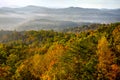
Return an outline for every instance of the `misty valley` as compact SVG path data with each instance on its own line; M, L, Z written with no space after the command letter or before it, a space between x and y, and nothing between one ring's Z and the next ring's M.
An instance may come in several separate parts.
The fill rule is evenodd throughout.
M32 6L28 6L19 8L10 8L6 7L0 8L0 29L5 30L16 30L20 31L29 30L42 30L40 29L47 30L52 30L50 29L57 30L62 30L69 27L75 27L87 24L94 23L110 23L119 22L120 20L120 9L105 9L83 8L76 7L60 8L48 8L44 7L34 6L30 5Z

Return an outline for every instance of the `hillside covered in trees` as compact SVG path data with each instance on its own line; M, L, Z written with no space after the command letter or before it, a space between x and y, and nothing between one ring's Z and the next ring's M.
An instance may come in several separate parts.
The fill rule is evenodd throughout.
M110 24L97 24L91 29L85 29L88 27L84 26L82 29L79 27L68 29L62 32L56 32L52 30L46 31L42 30L38 31L24 31L20 32L14 31L5 31L1 30L0 33L0 80L120 80L120 23L114 23Z

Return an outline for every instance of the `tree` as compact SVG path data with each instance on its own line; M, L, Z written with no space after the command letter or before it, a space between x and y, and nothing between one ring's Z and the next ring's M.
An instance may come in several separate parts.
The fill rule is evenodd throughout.
M115 55L114 54L109 47L109 44L106 38L106 37L103 36L98 42L98 47L97 45L98 50L97 51L98 61L99 61L97 66L98 74L98 80L104 79L105 80L115 80L117 75L117 71L115 74L114 70L116 70L118 71L118 69L114 62L115 58ZM116 66L116 69L115 68Z

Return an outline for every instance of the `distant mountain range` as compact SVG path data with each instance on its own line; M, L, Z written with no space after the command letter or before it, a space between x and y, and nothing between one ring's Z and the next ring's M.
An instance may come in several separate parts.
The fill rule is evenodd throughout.
M45 13L58 14L62 14L60 13L65 14L83 14L84 13L88 14L91 13L89 14L93 13L97 15L98 13L99 15L101 14L99 13L112 15L119 14L118 12L120 12L120 9L101 9L87 8L74 7L62 8L47 8L47 7L33 6L31 5L29 6L17 8L13 8L5 7L0 8L0 13L27 13L25 12L30 13Z
M19 8L12 8L4 7L0 8L0 29L15 30L13 29L22 30L29 30L34 29L32 30L47 29L57 29L64 28L62 29L69 27L79 26L84 24L93 23L106 23L119 22L120 20L120 9L101 9L83 8L77 7L59 8L49 8L37 6L33 6L32 5L28 6Z

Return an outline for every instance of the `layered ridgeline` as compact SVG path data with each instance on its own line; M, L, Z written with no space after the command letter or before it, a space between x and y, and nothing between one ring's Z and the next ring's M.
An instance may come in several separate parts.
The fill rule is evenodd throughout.
M99 25L99 24L94 26L94 29L88 29L84 26L81 32L81 26L80 28L78 27L65 30L67 32L56 32L52 30L48 31L41 30L39 31L26 31L22 32L12 31L0 31L0 80L53 80L119 80L120 78L120 23L116 23L112 24L105 24ZM95 26L97 27L96 29Z
M26 30L38 30L42 29L47 30L53 29L56 30L63 29L67 27L79 26L90 23L104 23L119 22L120 20L120 9L92 9L76 7L60 8L54 9L56 8L50 8L35 6L25 6L27 7L15 8L8 8L6 7L0 8L0 29L7 30L21 30L19 31Z

